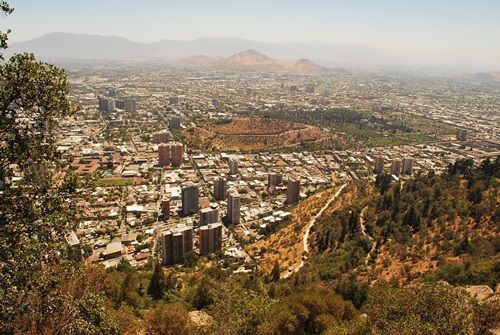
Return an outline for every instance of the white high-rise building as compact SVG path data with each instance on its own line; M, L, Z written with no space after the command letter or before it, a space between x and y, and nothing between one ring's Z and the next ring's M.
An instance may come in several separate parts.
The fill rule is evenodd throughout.
M228 200L228 205L227 216L230 223L236 225L240 223L240 215L241 199L239 194L237 193L233 193L229 195Z

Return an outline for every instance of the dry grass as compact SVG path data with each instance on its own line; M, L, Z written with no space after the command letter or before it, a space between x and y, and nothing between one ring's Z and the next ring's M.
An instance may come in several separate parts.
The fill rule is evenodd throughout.
M183 135L193 146L212 150L227 151L244 151L268 149L299 146L304 143L317 143L322 144L327 143L332 145L341 144L342 140L328 132L326 132L317 127L273 119L249 118L240 118L226 124L217 124L212 122L208 122L202 125L189 128L182 131Z
M303 237L307 225L312 217L318 213L328 200L337 190L337 188L330 188L306 199L292 210L292 216L290 224L282 228L265 239L260 240L246 247L246 251L253 256L261 255L259 266L262 271L269 274L277 261L282 271L299 262L304 254ZM331 206L338 206L338 199L331 204Z

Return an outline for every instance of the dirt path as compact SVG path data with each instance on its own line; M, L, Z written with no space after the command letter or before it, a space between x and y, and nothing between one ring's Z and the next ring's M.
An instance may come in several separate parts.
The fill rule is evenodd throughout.
M322 214L339 195L347 184L343 184L331 198L327 202L314 217L312 217L310 221L306 227L303 237L303 244L304 252L309 252L309 244L308 240L311 228L313 227L317 220ZM303 256L300 261L290 267L285 272L281 274L281 278L284 279L290 277L294 273L298 272L305 264Z
M377 243L374 238L369 235L366 233L366 229L364 215L365 211L369 208L366 205L362 210L360 214L360 220L361 232L363 236L367 236L370 241L372 242L372 246L365 259L365 265L367 265L372 254L375 250L377 246Z

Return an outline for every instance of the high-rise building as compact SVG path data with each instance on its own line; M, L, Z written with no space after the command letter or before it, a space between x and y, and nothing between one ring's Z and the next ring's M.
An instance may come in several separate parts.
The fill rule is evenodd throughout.
M115 102L115 107L118 109L124 110L125 108L125 100L120 99L116 99Z
M137 112L136 111L136 100L132 98L126 98L125 101L125 108L126 112L133 113Z
M222 177L221 177L214 179L214 198L217 200L224 200L226 197L227 188L227 184L226 180Z
M392 161L391 170L391 175L398 176L400 176L401 171L401 167L402 163L400 159L395 159Z
M161 202L161 212L163 220L168 220L170 216L170 199L168 198L163 198Z
M403 159L403 163L402 172L404 175L412 175L413 173L413 167L414 159L412 158L408 158L408 157Z
M183 145L180 143L176 142L171 144L170 143L171 153L171 163L173 167L179 167L182 165L184 157L184 152Z
M200 224L201 226L206 225L213 223L219 222L220 220L219 208L217 207L208 207L210 208L205 208L201 209L199 213L200 217Z
M268 176L268 187L275 185L273 186L281 185L283 181L282 174L278 173L269 173Z
M108 103L107 111L109 112L113 112L115 109L115 101L110 99L107 101Z
M187 183L182 189L182 215L190 215L198 212L199 208L199 189L197 184L191 183Z
M107 112L108 110L108 99L104 97L100 96L98 98L98 107L99 111L103 112Z
M240 223L240 215L241 199L239 194L237 193L233 193L229 195L227 205L228 206L227 211L227 215L229 223L234 224L236 225Z
M467 141L467 129L457 129L456 138L459 141Z
M170 132L166 131L160 131L153 133L152 138L153 143L157 144L162 143L167 143L171 141L172 139L172 135Z
M238 173L238 160L234 158L230 158L232 159L229 159L229 174L232 175L237 175Z
M163 167L165 166L169 166L171 162L171 149L169 144L162 143L158 145L158 157L159 165Z
M295 204L299 202L300 198L300 180L298 179L288 179L287 190L287 204Z
M162 256L162 261L164 265L171 265L181 263L186 255L193 250L193 228L185 225L178 225L177 227L163 232L161 233L160 237Z
M169 129L173 129L177 130L181 129L181 117L177 116L174 116L169 119Z
M198 231L199 237L199 247L200 255L207 255L211 253L216 252L222 249L222 223L214 223L204 226L200 227Z
M382 156L376 156L375 159L374 173L376 174L380 174L383 172L384 166L384 157Z

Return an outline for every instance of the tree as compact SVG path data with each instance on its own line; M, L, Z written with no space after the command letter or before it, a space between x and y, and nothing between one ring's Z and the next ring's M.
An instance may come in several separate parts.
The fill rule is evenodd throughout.
M490 324L492 315L482 311L482 315L486 319L479 320L476 308L477 301L461 288L456 288L446 284L438 283L434 284L418 284L399 289L395 288L379 288L370 292L368 301L365 306L365 310L369 317L369 321L375 334L397 335L402 334L463 335L480 334L472 331L480 324L485 325Z
M357 282L355 277L351 277L343 276L340 280L336 288L336 292L341 295L345 299L351 301L356 308L360 308L367 299L368 291L368 285Z
M0 64L0 201L0 301L0 334L20 333L53 334L79 333L84 334L96 333L107 334L118 333L110 324L106 309L106 289L103 285L105 276L101 273L79 267L78 263L71 261L71 253L66 242L66 236L79 220L74 203L68 200L78 195L89 186L90 180L78 178L70 172L64 179L56 178L56 172L61 166L56 148L56 136L60 119L72 115L75 109L68 100L67 80L63 70L49 64L37 61L32 54L18 54ZM0 1L0 13L8 16L13 10L6 1ZM0 32L0 48L7 48L7 32ZM13 184L10 179L15 175L21 177L20 181Z
M15 306L21 309L17 311L15 322L0 325L0 334L32 334L53 335L76 334L120 334L116 321L109 317L106 307L106 296L99 293L105 291L109 288L107 274L101 266L84 266L80 268L68 266L62 262L58 263L52 262L37 272L37 279L28 295L21 297L25 301Z
M65 238L78 221L78 214L74 203L67 200L78 194L89 185L87 181L68 173L64 179L56 179L55 171L60 167L59 156L56 150L56 137L59 119L72 115L75 110L68 99L67 79L63 70L49 64L37 61L32 54L19 54L0 64L0 158L0 188L0 263L0 330L5 333L11 333L20 320L40 320L45 313L34 307L37 302L29 298L35 296L46 296L66 285L65 278L54 276L47 285L39 279L54 265L71 273L78 273L74 263L64 261L70 256ZM0 4L0 10L4 15L11 14L12 8L3 0ZM75 325L87 317L82 314L77 315L68 322ZM47 301L43 310L63 311ZM6 33L0 33L0 48L6 48ZM23 178L14 184L9 181L15 174ZM85 312L74 305L72 311ZM97 297L100 292L94 291Z
M146 315L146 333L149 335L189 335L194 333L192 324L188 313L184 306L180 304L174 304L170 305L159 305Z
M475 183L468 192L467 196L470 201L475 205L480 204L483 199L484 186L483 183Z
M155 263L151 280L148 287L147 292L154 300L158 300L161 299L165 290L165 278L162 267L159 263L160 262L155 262Z
M140 285L139 279L137 273L132 270L128 270L130 271L126 271L126 274L121 286L120 300L126 302L130 306L139 309L143 307L143 301L142 297L138 293Z
M360 224L359 216L359 212L356 208L355 210L352 210L349 218L348 225L349 229L351 234L355 234L358 232L358 228Z
M500 325L500 304L497 299L491 302L487 302L480 304L476 303L474 307L474 335L488 335L492 334L491 329L497 329Z
M214 302L208 311L213 318L213 322L210 334L228 335L249 335L258 334L257 328L265 319L266 313L273 301L267 294L256 278L249 278L250 282L257 284L250 289L242 286L239 282L235 281L221 282L214 296Z
M416 212L415 206L412 205L406 213L403 219L403 223L406 225L411 227L414 231L418 231L420 229L421 221L420 215Z
M272 269L271 274L271 280L274 281L279 281L281 272L280 267L278 261L276 261Z
M14 8L10 7L10 5L5 1L0 1L0 14L6 16L10 14L14 11ZM0 49L6 49L7 47L8 34L11 32L9 28L6 32L0 31ZM3 54L0 53L0 59L3 59Z
M356 311L351 303L343 301L340 297L327 290L321 289L312 289L310 290L301 292L290 295L284 298L275 304L268 310L266 321L259 326L258 330L258 334L320 334L330 327L343 320L347 321L355 319Z
M199 310L203 309L208 307L214 303L214 291L211 284L210 280L206 277L202 277L200 281L193 292L192 298L191 299L191 303L193 307Z
M383 173L378 175L377 175L376 179L375 184L378 190L381 194L384 194L389 188L391 181L391 175L389 174Z

